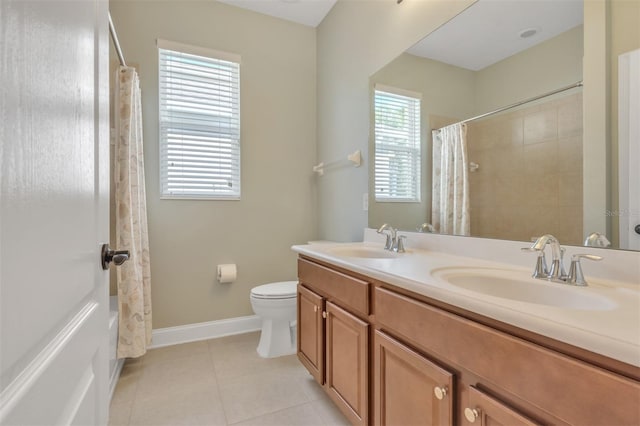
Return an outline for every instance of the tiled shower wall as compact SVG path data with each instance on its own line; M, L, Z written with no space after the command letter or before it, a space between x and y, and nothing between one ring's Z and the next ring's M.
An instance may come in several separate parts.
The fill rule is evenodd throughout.
M576 93L515 111L468 124L467 133L469 160L480 165L478 170L469 174L470 193L471 233L474 236L526 241L546 233L555 235L562 244L581 245L583 239L582 200L583 196L582 161L582 93Z

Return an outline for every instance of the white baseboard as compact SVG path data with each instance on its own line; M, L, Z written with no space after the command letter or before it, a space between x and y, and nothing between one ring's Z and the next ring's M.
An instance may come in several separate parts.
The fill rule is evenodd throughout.
M157 329L152 330L152 343L150 349L191 342L244 333L260 330L262 325L261 319L255 315L207 322Z

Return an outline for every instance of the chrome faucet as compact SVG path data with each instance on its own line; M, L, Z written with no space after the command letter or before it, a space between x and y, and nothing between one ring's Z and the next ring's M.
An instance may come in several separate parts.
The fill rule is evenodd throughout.
M386 250L393 251L399 253L403 253L405 252L403 240L407 237L403 235L397 236L397 229L395 229L391 226L385 223L377 231L377 233L386 235L386 240L384 248ZM389 233L385 233L386 230Z
M565 277L563 262L563 256L564 252L560 245L559 241L553 235L545 234L537 239L530 248L535 251L544 251L548 243L551 247L552 257L551 269L544 271L547 279L554 281L562 281Z
M533 251L538 253L538 258L532 277L540 279L545 279L550 281L569 284L579 286L588 286L582 271L580 261L581 257L591 260L602 260L601 256L582 254L573 255L568 275L564 268L564 257L565 249L561 247L557 238L549 234L545 234L537 239L530 247L523 248L524 251ZM550 269L547 268L546 260L544 251L547 245L551 245L552 257L552 264Z
M384 223L377 231L378 234L383 234L386 236L386 240L384 248L386 250L393 250L393 247L396 246L397 231L391 226L386 223ZM390 231L386 234L385 231Z

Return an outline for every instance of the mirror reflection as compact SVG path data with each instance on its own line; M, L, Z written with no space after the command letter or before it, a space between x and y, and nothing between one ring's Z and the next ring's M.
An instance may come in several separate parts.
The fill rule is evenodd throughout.
M375 229L386 222L400 229L525 241L546 233L555 234L563 244L607 246L634 248L620 244L617 219L610 210L599 212L599 220L591 221L589 211L610 205L611 194L601 194L588 183L593 164L617 178L617 159L587 158L593 153L583 147L583 97L582 90L585 29L583 2L570 0L559 2L479 0L465 11L412 47L371 76L371 151L375 157L371 172L369 226ZM636 46L612 47L612 56L640 46L640 39L635 28ZM638 26L638 8L634 26L617 25L618 31L625 32ZM412 114L411 102L418 102L419 116ZM618 39L633 40L634 34L625 34ZM627 209L627 217L633 222L633 210ZM612 17L616 17L616 5L612 4Z

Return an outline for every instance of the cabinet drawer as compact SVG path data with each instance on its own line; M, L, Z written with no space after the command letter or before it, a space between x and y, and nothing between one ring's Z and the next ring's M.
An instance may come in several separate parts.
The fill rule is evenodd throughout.
M469 387L469 406L464 409L465 420L469 423L480 425L499 425L522 426L540 426L540 424L530 419L503 403L482 392L474 387Z
M534 344L385 289L375 288L375 316L381 328L401 336L412 344L458 368L462 368L503 390L510 395L522 400L566 423L584 425L595 424L640 425L640 383L544 348Z
M312 288L329 299L348 309L365 316L369 315L369 283L335 271L325 267L303 259L298 259L298 276L301 283Z

